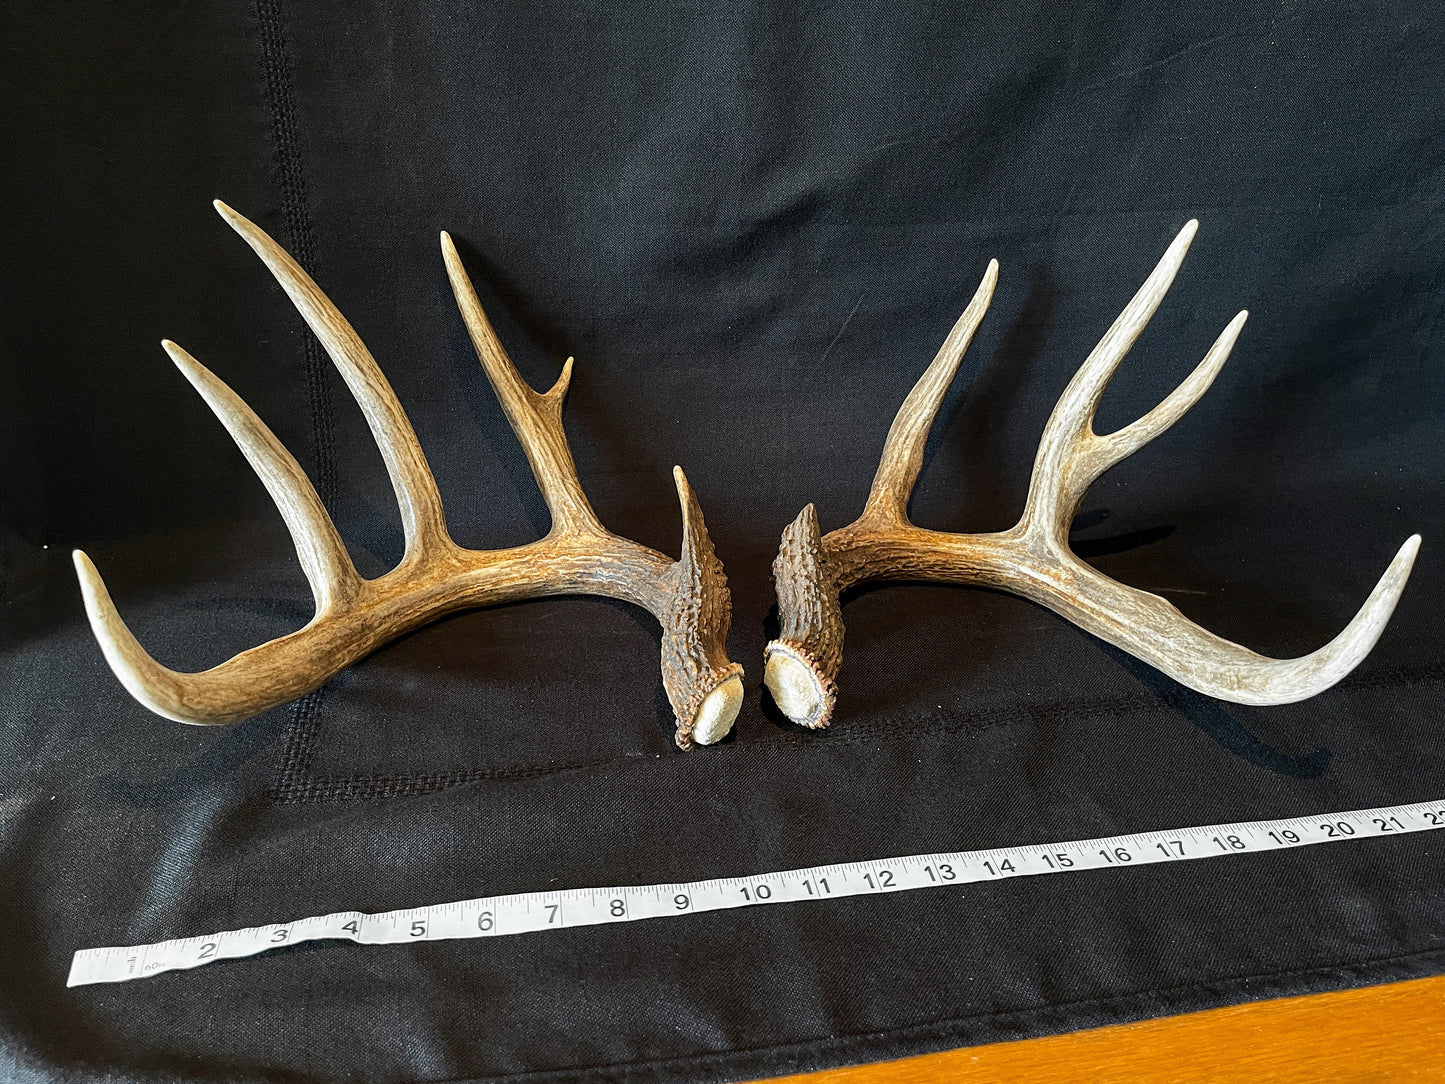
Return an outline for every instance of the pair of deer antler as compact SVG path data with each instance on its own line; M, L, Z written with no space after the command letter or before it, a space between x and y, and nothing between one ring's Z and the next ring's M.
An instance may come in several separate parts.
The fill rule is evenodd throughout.
M316 614L306 626L200 673L177 673L158 664L144 651L119 616L95 567L80 550L74 556L90 622L110 665L133 696L158 714L186 723L215 724L241 720L310 692L374 649L446 613L529 597L586 593L623 599L651 611L662 626L662 674L682 748L719 741L730 730L742 703L742 667L726 658L730 595L695 498L680 468L673 469L683 516L682 556L677 561L605 530L582 490L560 420L573 360L550 390L540 395L522 380L493 331L449 237L442 233L443 257L459 307L484 369L521 444L553 519L547 536L528 545L489 552L464 549L450 539L433 477L411 425L380 369L349 323L291 257L253 223L217 201L216 208L261 257L330 354L365 416L382 454L401 508L406 550L396 569L374 580L361 579L312 485L292 456L234 392L176 344L163 346L226 427L269 491L287 523L315 598ZM863 580L901 579L986 584L1032 599L1198 691L1243 704L1275 704L1307 698L1333 685L1363 659L1382 633L1410 572L1420 536L1407 540L1354 620L1328 645L1298 660L1271 660L1208 633L1162 598L1115 582L1077 559L1067 548L1068 528L1086 490L1101 473L1167 429L1203 394L1225 361L1247 314L1236 316L1192 374L1145 417L1106 437L1093 433L1091 422L1106 384L1166 293L1197 227L1191 221L1067 387L1044 430L1023 517L1010 531L979 535L936 533L909 524L905 511L932 421L992 296L998 263L991 262L978 291L893 422L865 510L855 523L823 537L811 504L786 530L775 566L782 635L767 648L765 681L781 709L802 726L825 727L833 709L843 633L838 594Z

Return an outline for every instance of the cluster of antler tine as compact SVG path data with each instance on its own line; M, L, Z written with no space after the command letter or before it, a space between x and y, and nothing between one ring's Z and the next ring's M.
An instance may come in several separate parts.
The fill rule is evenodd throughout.
M284 516L315 598L316 616L301 630L256 647L202 673L177 673L156 663L126 629L90 559L77 550L75 560L91 624L111 666L133 696L162 716L188 723L217 724L241 720L312 691L372 650L446 613L526 598L566 594L603 595L649 609L662 625L662 672L680 747L717 741L729 731L742 702L741 666L727 660L725 644L730 618L729 590L693 494L680 468L673 470L683 514L682 556L677 561L605 530L582 490L560 420L573 362L569 358L552 389L540 395L523 381L496 336L447 233L441 236L444 261L458 305L479 358L529 461L553 522L546 537L511 549L478 551L461 548L449 537L437 487L415 433L381 370L352 327L297 263L260 228L217 200L217 210L258 254L323 344L361 408L385 462L400 508L406 545L399 566L374 581L360 578L323 504L302 469L265 425L229 387L173 342L162 345L235 439Z
M1147 280L1078 370L1055 407L1041 436L1023 515L1015 526L1000 533L960 534L929 531L909 523L906 510L933 420L992 297L999 265L992 260L972 300L893 421L863 514L852 524L822 537L811 505L786 529L774 568L782 635L767 647L765 681L781 709L795 722L810 727L826 727L834 707L843 636L838 594L866 580L915 580L991 586L1033 600L1199 692L1228 701L1259 706L1305 700L1335 684L1360 662L1379 639L1409 576L1420 538L1407 539L1356 616L1334 640L1311 654L1291 660L1272 660L1207 632L1161 597L1114 581L1074 556L1067 545L1070 526L1087 489L1102 473L1167 430L1203 395L1223 367L1248 315L1238 312L1190 375L1146 415L1107 436L1094 433L1091 423L1108 382L1161 303L1198 227L1193 219L1181 230Z
M316 615L306 626L201 673L177 673L154 662L125 627L91 561L77 550L75 558L90 621L110 664L131 694L155 712L181 722L209 724L237 721L307 693L377 647L448 612L530 597L561 594L599 594L635 603L654 613L662 627L662 670L681 748L716 742L729 731L742 703L741 667L726 658L730 596L697 503L680 468L673 469L683 515L683 552L678 562L604 529L582 490L560 421L572 359L550 391L539 395L520 378L487 319L450 239L442 233L444 261L460 310L483 367L527 456L553 520L548 535L528 545L495 551L464 550L448 536L437 488L415 434L383 374L352 328L303 270L259 228L218 201L216 207L266 264L328 351L361 408L382 453L401 509L406 549L398 567L373 581L360 578L318 496L296 461L235 393L173 342L163 346L233 436L283 514L315 597ZM781 710L801 726L826 727L834 708L843 634L839 593L866 580L925 580L991 586L1032 599L1201 693L1244 704L1284 704L1323 692L1353 669L1377 642L1408 578L1420 538L1407 539L1357 615L1333 641L1308 656L1290 660L1269 659L1201 629L1161 597L1116 582L1075 557L1068 548L1068 530L1086 490L1103 472L1169 428L1200 398L1224 364L1248 314L1238 313L1188 378L1142 418L1109 435L1096 435L1091 424L1106 384L1161 302L1198 226L1191 220L1069 384L1045 425L1022 518L1008 531L976 535L935 532L912 525L906 510L933 420L991 299L999 266L992 260L974 297L894 419L863 515L849 526L823 536L812 504L785 530L774 569L782 634L767 647L765 681Z

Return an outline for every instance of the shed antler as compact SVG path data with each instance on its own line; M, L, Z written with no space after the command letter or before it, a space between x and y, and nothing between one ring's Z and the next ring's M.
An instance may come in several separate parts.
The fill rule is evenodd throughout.
M1032 599L1197 691L1229 701L1257 705L1286 703L1308 698L1332 686L1357 665L1376 643L1402 592L1420 542L1418 534L1407 539L1354 619L1333 641L1308 656L1290 660L1273 660L1216 636L1189 621L1164 598L1115 582L1071 554L1067 533L1086 490L1103 472L1169 428L1199 399L1221 369L1247 317L1240 311L1189 377L1147 414L1116 432L1101 437L1091 424L1107 383L1160 304L1183 259L1198 223L1190 221L1066 388L1047 423L1037 453L1025 510L1018 524L1005 532L971 535L928 531L909 523L905 508L921 466L928 433L970 340L987 310L997 277L997 262L992 260L975 295L933 361L907 397L891 427L864 512L855 523L821 537L815 508L810 504L784 532L774 571L781 623L780 638L767 645L765 681L778 705L793 721L813 728L827 726L834 706L843 635L839 593L868 580L912 580L987 585Z
M316 614L308 625L200 673L178 673L158 664L144 651L119 616L95 567L85 554L76 550L75 562L90 622L111 667L131 694L156 713L189 724L221 724L243 719L308 693L374 649L448 612L546 595L587 594L623 599L649 610L662 624L663 683L676 716L676 742L682 748L715 742L728 733L742 702L741 668L725 655L731 606L725 576L707 534L699 506L680 468L673 469L683 518L682 556L677 561L605 530L583 492L562 426L561 411L572 368L570 357L554 387L540 395L522 380L491 327L448 234L440 235L445 265L466 325L483 367L526 454L553 521L548 535L528 545L492 551L465 550L450 538L433 476L407 417L379 367L346 319L287 253L254 224L217 200L217 210L260 256L329 353L361 409L381 451L400 505L406 552L394 570L374 580L361 579L318 495L296 461L235 392L173 342L162 345L225 426L268 490L288 526L315 598Z

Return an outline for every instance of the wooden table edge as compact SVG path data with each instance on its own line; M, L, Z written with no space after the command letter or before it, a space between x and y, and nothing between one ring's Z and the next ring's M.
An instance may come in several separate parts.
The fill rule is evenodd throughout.
M1088 1082L1098 1084L1269 1082L1283 1084L1337 1082L1445 1081L1445 975L1356 989L1253 1002L1193 1013L1019 1041L1003 1042L890 1061L776 1078L767 1084L913 1084L928 1081L965 1081L991 1084Z

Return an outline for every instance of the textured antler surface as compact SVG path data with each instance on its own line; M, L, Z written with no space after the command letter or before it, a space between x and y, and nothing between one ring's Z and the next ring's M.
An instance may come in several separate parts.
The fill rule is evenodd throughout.
M662 625L662 673L682 748L715 742L729 731L742 702L741 667L727 659L725 643L730 617L729 592L697 502L680 468L673 468L683 519L682 557L677 561L605 530L582 490L562 426L561 412L572 369L570 357L554 387L540 394L523 381L494 333L448 235L440 238L447 272L477 354L527 457L552 517L548 535L526 546L490 551L465 550L450 539L434 479L411 425L382 372L354 330L305 272L262 230L218 200L216 208L261 257L325 347L363 412L385 461L401 510L406 550L396 569L372 581L359 577L325 508L300 466L238 395L181 348L168 341L162 345L221 421L258 474L285 519L315 598L316 616L304 627L199 673L177 673L152 660L125 626L91 560L76 550L75 562L91 625L111 667L131 694L156 713L182 722L212 725L240 720L308 693L374 649L449 612L532 597L565 594L600 595L629 601L650 611Z
M1078 559L1068 548L1068 531L1086 490L1103 472L1165 431L1199 399L1221 369L1248 315L1240 311L1189 377L1148 414L1112 434L1100 436L1091 426L1107 382L1155 312L1181 264L1198 224L1192 220L1181 230L1164 257L1069 383L1047 423L1037 453L1025 510L1018 524L1004 532L972 535L927 531L907 521L907 502L918 475L929 430L971 338L987 310L997 278L997 262L991 262L976 293L932 363L905 400L891 428L864 512L855 523L822 537L812 504L785 530L774 570L780 616L780 637L767 647L765 681L781 709L798 724L825 727L833 711L844 630L838 594L863 581L908 580L987 585L1033 599L1197 691L1233 702L1261 705L1299 701L1329 688L1353 669L1377 642L1407 581L1420 540L1417 534L1405 542L1356 616L1335 639L1307 657L1272 660L1210 633L1190 621L1164 598L1114 581Z

